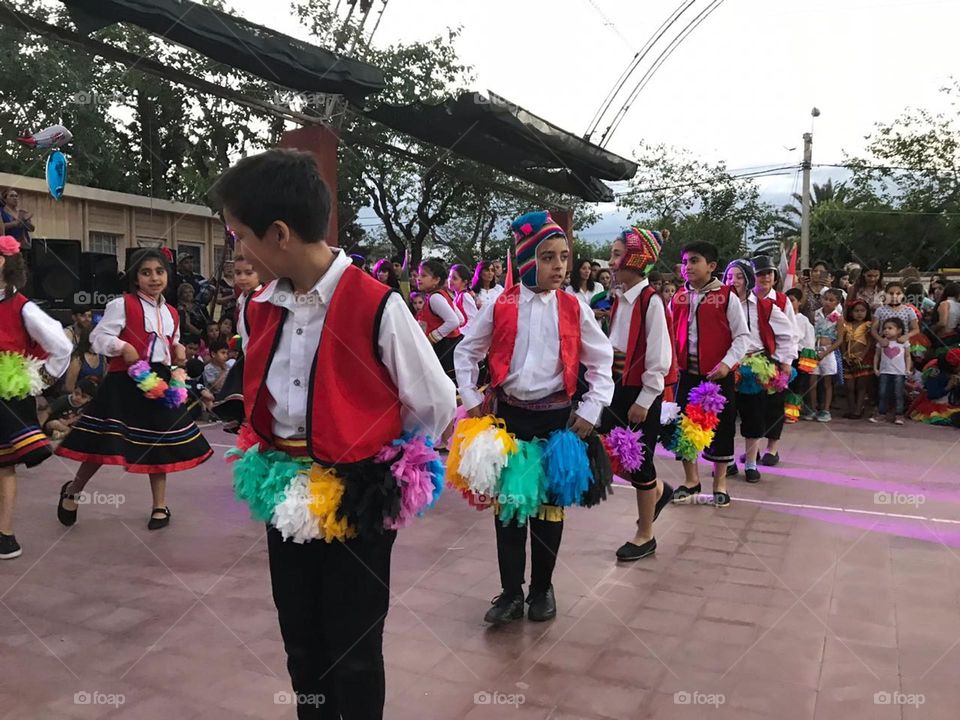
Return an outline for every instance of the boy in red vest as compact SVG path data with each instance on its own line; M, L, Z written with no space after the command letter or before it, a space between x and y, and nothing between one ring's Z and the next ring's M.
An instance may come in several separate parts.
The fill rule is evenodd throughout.
M717 383L727 401L721 413L712 444L702 453L704 459L713 463L713 491L715 507L722 508L729 506L730 497L726 490L726 471L728 463L733 460L736 412L733 368L745 353L749 337L749 329L740 303L731 295L732 289L713 277L718 261L718 249L709 242L698 241L687 244L681 249L682 269L686 282L676 293L671 301L674 339L679 369L678 404L684 407L691 390L705 380ZM697 463L684 461L685 483L676 489L672 502L677 503L697 498L701 490Z
M400 295L353 265L349 256L325 242L331 201L312 154L289 150L272 150L242 160L222 175L213 191L236 238L237 248L268 284L245 304L242 326L245 357L243 397L248 421L261 446L332 468L344 478L344 495L372 488L367 503L376 504L384 471L372 460L380 448L408 431L439 437L455 416L455 389ZM268 525L267 542L273 593L300 718L382 718L385 693L382 635L390 597L390 556L397 531L384 528L381 514L379 531L357 529L357 536L343 541L288 542L276 527Z
M496 415L505 421L507 431L524 441L547 437L551 432L568 426L582 438L590 434L613 395L612 348L589 310L575 296L559 291L568 267L569 247L564 232L545 211L523 214L512 223L521 283L503 292L495 301L483 307L454 353L457 380L464 406L472 417L480 417L488 407L477 389L480 360L488 357L490 401L496 403ZM529 519L531 538L531 580L528 619L542 621L556 617L556 602L551 580L563 531L563 508L543 505L539 516ZM527 526L512 521L505 525L495 518L495 524L502 591L485 617L486 622L499 625L523 616ZM588 388L574 411L571 400L576 392L579 365L586 366L585 380Z
M666 382L676 382L676 362L669 330L670 321L667 309L658 293L648 282L647 274L657 263L663 242L660 232L633 227L623 231L612 244L610 263L620 289L611 309L610 340L614 350L614 377L616 384L612 405L604 414L603 432L608 432L617 425L641 430L645 452L642 466L628 478L636 490L638 517L635 536L616 551L618 560L633 561L652 555L657 545L653 532L653 523L660 511L672 498L674 491L670 485L658 479L654 461L654 454L660 432L661 405Z
M741 303L749 330L749 339L746 355L763 354L777 366L778 371L791 373L793 361L797 355L794 324L773 300L760 294L761 290L757 287L753 264L747 259L737 259L729 262L724 275L725 283L733 289ZM760 482L761 477L757 466L761 439L769 432L766 417L768 406L766 389L756 393L742 392L738 389L736 395L737 410L740 418L740 431L745 440L745 480L750 483ZM737 475L736 462L732 462L725 473L729 477Z

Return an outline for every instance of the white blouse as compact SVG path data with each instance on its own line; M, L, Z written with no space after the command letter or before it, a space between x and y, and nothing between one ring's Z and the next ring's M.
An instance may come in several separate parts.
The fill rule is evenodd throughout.
M482 309L486 304L494 302L504 290L503 286L495 285L493 287L486 289L481 289L477 294L476 302L478 309Z
M170 345L167 339L171 338L174 344L179 343L180 337L179 327L175 328L174 320L165 300L161 296L158 304L138 294L144 314L145 331L152 336L148 361L168 364L172 364ZM90 334L91 345L94 352L110 357L122 355L125 342L118 337L127 324L125 312L125 295L112 299L106 306L103 317ZM140 328L132 328L138 332Z
M586 290L577 290L571 285L566 288L566 292L567 292L576 296L589 308L591 299L597 294L603 291L603 286L598 283L591 283Z

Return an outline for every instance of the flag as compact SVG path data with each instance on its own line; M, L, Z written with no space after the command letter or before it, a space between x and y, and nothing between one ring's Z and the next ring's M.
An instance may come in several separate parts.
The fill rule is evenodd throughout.
M783 292L787 291L796 285L797 244L794 243L789 254L789 263L788 265L786 247L781 245L780 273L783 278Z
M510 289L513 285L513 272L511 254L509 248L507 251L506 268L504 280L504 289Z

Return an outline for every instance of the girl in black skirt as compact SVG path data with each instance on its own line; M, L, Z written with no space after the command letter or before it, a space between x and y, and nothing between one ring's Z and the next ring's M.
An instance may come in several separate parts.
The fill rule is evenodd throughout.
M77 495L102 465L120 465L130 474L149 474L154 508L147 526L153 531L169 524L170 511L165 503L166 473L194 468L211 456L212 450L190 417L185 404L172 408L163 398L149 398L128 373L129 366L144 360L159 378L169 383L171 377L171 364L182 365L185 361L184 347L179 342L179 318L176 310L165 302L162 294L167 285L168 267L166 259L158 250L144 249L135 254L126 273L130 291L106 305L103 318L90 335L94 350L110 358L107 375L97 395L57 449L55 454L82 462L74 479L62 485L58 507L58 518L63 525L73 525L77 516Z
M17 290L26 283L26 272L19 242L10 236L2 236L0 240L0 273L2 280L0 287L0 559L11 559L22 555L22 550L13 533L13 515L16 492L16 465L23 464L30 468L40 463L51 455L49 443L38 422L35 396L61 376L69 365L72 346L61 325Z

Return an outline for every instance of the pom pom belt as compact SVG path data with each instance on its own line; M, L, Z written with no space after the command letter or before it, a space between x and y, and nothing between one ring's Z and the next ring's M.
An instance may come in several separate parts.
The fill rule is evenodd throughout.
M789 373L782 372L775 363L764 353L753 353L744 357L735 369L736 385L736 391L741 394L750 395L763 393L772 394L785 390L796 375L796 371L792 367Z
M306 455L306 441L284 441L276 438L275 447L266 447L246 425L238 437L237 446L226 453L227 459L233 463L235 496L249 506L253 519L268 523L280 531L284 539L299 543L322 539L327 542L367 537L403 527L436 503L442 490L443 466L431 440L422 436L405 436L385 446L372 458L356 463L327 466L316 463Z
M490 415L480 418L463 418L455 429L446 466L446 483L479 510L493 506L501 522L522 525L532 516L552 521L563 519L562 508L573 505L588 507L599 504L612 490L614 452L622 452L624 457L615 456L619 465L639 466L643 459L643 447L639 440L640 434L620 428L610 433L611 442L592 434L585 442L568 429L556 430L545 439L519 440L507 430L503 419Z

